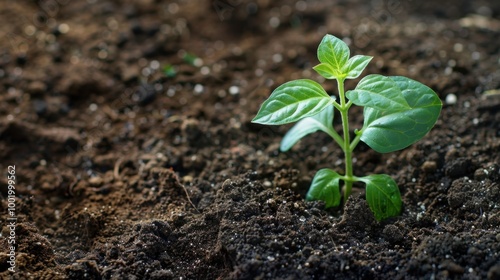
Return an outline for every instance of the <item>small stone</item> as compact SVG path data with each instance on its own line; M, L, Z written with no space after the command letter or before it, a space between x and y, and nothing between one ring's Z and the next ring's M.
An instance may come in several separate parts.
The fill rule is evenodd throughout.
M426 161L422 164L421 169L426 173L432 173L436 171L437 167L437 163L434 161Z
M445 103L449 105L453 105L457 103L457 96L455 94L451 93L446 96Z
M89 180L89 184L94 187L98 187L98 186L102 185L103 181L104 180L100 177L96 176L95 177L91 177Z
M459 157L459 153L457 149L453 147L452 147L446 152L445 156L445 160L448 161L450 161L458 157Z
M239 94L240 91L238 87L236 86L232 86L229 88L229 92L231 95L235 95Z
M53 236L55 233L53 229L47 228L49 229L45 229L43 232L43 234L49 236Z
M193 182L193 177L189 175L185 175L187 176L182 177L182 181L186 183L190 183Z
M54 189L53 185L48 182L43 182L41 185L41 189L45 191L52 191Z

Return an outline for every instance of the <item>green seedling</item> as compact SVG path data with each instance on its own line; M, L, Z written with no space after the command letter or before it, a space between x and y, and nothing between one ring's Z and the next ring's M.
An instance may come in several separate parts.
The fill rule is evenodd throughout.
M286 134L281 142L280 151L287 151L302 138L307 135L319 131L327 133L343 150L345 157L345 174L340 174L330 169L320 169L314 177L306 197L307 200L323 200L327 208L340 206L346 202L351 193L353 182L363 182L366 187L366 199L372 212L378 221L400 214L402 203L399 189L394 179L385 174L376 174L360 177L353 174L353 151L361 140L377 152L386 153L403 149L416 142L426 135L435 124L442 108L441 100L432 89L414 80L400 76L388 77L376 74L368 75L360 80L355 89L344 92L344 80L358 78L371 60L371 56L357 55L350 57L350 49L343 41L332 35L326 35L319 45L317 53L320 64L312 68L326 79L336 80L338 89L338 98L329 95L320 84L309 79L294 80L279 86L263 104L252 122L269 125L279 125L299 121ZM352 105L364 106L364 121L362 127L351 135L349 127L348 112ZM334 130L333 121L335 108L340 113L342 126L342 136Z
M170 78L174 78L176 76L177 72L174 66L170 64L166 64L162 69L163 72L166 77Z
M193 66L198 67L202 66L203 62L202 59L193 54L185 52L182 56L183 61Z

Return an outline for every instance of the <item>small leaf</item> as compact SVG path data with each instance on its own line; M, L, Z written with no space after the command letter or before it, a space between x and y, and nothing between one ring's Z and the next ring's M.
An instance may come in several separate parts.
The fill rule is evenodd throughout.
M350 55L350 51L346 43L340 39L332 35L328 34L323 37L323 38L318 48L317 53L318 58L321 63L327 64L335 71L341 73L341 71L348 60Z
M410 107L404 97L401 90L391 78L376 74L374 75L369 75L363 78L357 85L355 90L348 91L346 95L353 103L359 106L363 106L385 111L400 111L410 109Z
M172 78L176 76L177 72L174 66L170 64L168 64L164 66L162 70L163 70L164 75L169 78Z
M321 63L313 67L314 70L322 76L327 79L335 79L338 74L335 70L332 69L329 64L325 63Z
M285 83L274 90L270 97L265 101L256 116L252 121L255 123L276 125L294 122L304 118L312 116L317 114L332 104L333 100L318 83L308 79L302 79Z
M182 57L183 60L187 63L194 66L198 67L202 66L203 62L202 59L193 54L189 53L184 53L184 54Z
M376 219L380 221L400 214L402 205L401 197L399 189L395 181L389 176L385 174L377 174L359 178L359 180L366 184L366 199L370 208L374 214Z
M298 122L286 133L281 142L280 149L283 152L287 151L297 143L300 139L309 134L319 131L323 131L329 133L334 129L332 124L334 115L334 106L330 106L325 109L316 115L309 117L303 119Z
M401 90L404 97L410 107L408 110L391 112L391 111L378 110L371 108L365 108L364 113L365 119L362 131L361 140L378 152L385 153L399 150L405 148L419 140L427 134L437 121L441 110L442 105L441 101L435 92L428 87L418 82L405 77L390 77Z
M360 76L362 72L366 67L372 59L374 57L361 55L357 55L350 58L343 68L342 73L347 73L346 79L354 79Z
M339 181L341 176L333 170L327 169L320 169L316 174L313 179L311 186L307 194L306 199L309 200L321 200L325 202L325 207L327 208L339 206L341 201L340 188Z

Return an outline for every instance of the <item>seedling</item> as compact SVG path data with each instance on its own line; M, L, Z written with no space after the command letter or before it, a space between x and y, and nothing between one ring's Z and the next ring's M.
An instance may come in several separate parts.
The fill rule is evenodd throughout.
M193 66L198 67L202 66L203 62L202 59L191 53L183 52L182 57L183 61Z
M399 215L402 204L400 192L396 182L387 174L376 174L360 177L354 175L352 155L357 144L362 141L377 152L386 153L403 149L416 142L426 135L435 124L440 113L442 104L436 93L430 88L414 80L400 76L388 77L376 74L368 75L360 80L355 89L344 92L344 80L358 78L371 60L371 56L357 55L350 57L350 49L343 41L332 35L326 35L319 45L317 54L320 64L312 68L326 79L337 80L338 98L329 95L320 84L309 79L301 79L288 82L276 88L263 104L252 122L269 125L279 125L299 121L286 134L281 142L280 151L287 151L303 137L317 131L326 132L342 149L345 156L345 174L340 174L330 169L321 169L315 175L306 197L307 200L323 200L326 207L336 207L346 202L351 193L353 183L362 181L366 186L366 199L377 221ZM348 117L348 111L352 105L364 106L364 123L360 129L355 129L351 139ZM342 125L342 136L333 129L334 109L340 113Z
M162 69L163 72L166 77L170 78L174 78L176 76L177 72L174 66L170 64L166 64Z

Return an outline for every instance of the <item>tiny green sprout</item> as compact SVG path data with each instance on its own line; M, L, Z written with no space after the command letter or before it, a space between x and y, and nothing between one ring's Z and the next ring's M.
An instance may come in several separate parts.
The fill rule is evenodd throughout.
M426 135L436 123L442 107L441 100L432 89L414 80L400 76L388 77L374 74L363 77L354 89L344 92L344 80L358 78L371 60L371 56L357 55L350 57L350 49L343 41L332 35L326 35L319 45L317 54L320 64L312 68L326 79L336 80L338 89L338 98L329 95L320 84L309 79L301 79L288 82L276 88L263 104L252 122L269 125L278 125L297 122L285 135L281 142L280 151L287 151L306 135L319 131L327 133L343 150L345 157L345 174L340 174L330 169L320 169L314 177L306 197L307 200L323 200L327 208L340 206L346 202L351 193L353 183L358 182L364 183L366 187L366 199L372 212L378 221L399 215L401 211L402 203L400 192L395 180L385 174L376 174L359 177L354 175L352 155L357 144L362 141L379 153L387 153L403 149L416 142ZM348 111L352 105L364 106L364 121L362 127L355 130L352 139L349 128ZM334 109L340 113L342 126L342 135L336 132L333 127Z
M166 64L162 69L163 72L166 77L170 78L174 78L176 76L177 72L174 66L170 64Z
M183 61L193 66L198 67L202 66L203 62L202 59L191 53L189 53L185 52L182 56Z

